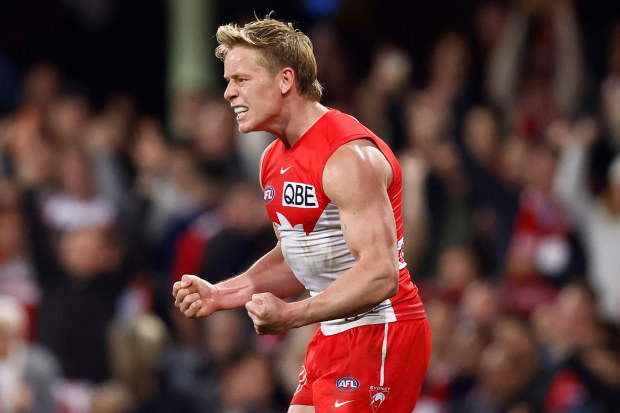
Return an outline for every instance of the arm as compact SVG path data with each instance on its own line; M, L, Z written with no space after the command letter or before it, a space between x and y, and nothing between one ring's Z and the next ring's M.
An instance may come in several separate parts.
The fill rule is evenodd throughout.
M553 81L553 89L554 95L561 108L569 115L575 113L579 104L578 99L583 87L583 55L581 49L581 40L577 20L571 0L556 0L551 3L551 11L552 25L558 50L558 55Z
M278 242L275 248L266 254L245 272L233 278L214 285L194 275L183 275L182 279L173 285L173 296L175 300L175 306L188 317L205 317L216 311L240 307L250 301L253 295L259 293L270 292L280 298L290 297L304 290L304 286L300 283L283 257L278 232L274 225L274 230L278 238ZM260 161L261 170L267 148L261 156Z
M286 303L268 294L255 294L246 307L258 333L274 334L292 328L322 321L356 315L369 310L398 291L398 269L395 221L387 190L392 178L391 167L381 152L368 141L354 141L339 148L326 164L323 177L324 191L338 207L344 238L357 263L338 278L323 292L313 297L293 303Z
M183 275L181 281L175 282L173 286L173 296L175 300L175 306L188 317L206 317L216 311L244 306L251 299L254 294L269 292L280 298L290 297L304 290L304 286L299 282L284 259L279 241L275 248L266 254L245 272L233 278L214 285L194 275Z
M405 245L405 256L407 262L414 265L420 261L426 250L429 233L429 226L430 214L426 202L427 197L426 188L429 172L429 166L421 154L411 151L402 155L399 160L401 165L403 178L403 221L404 231L408 236Z
M486 87L489 98L505 112L510 108L514 101L522 58L527 36L528 28L528 18L515 11L511 11L507 16L502 33L496 43L488 61Z
M574 224L579 230L583 230L588 215L593 203L593 195L588 189L587 177L590 146L599 134L596 124L590 119L584 119L579 121L573 126L561 122L553 125L549 128L548 139L560 149L557 167L553 182L553 194L567 209Z

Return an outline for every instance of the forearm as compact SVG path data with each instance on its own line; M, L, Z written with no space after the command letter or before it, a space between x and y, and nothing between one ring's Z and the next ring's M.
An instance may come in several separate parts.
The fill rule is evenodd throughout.
M527 36L528 24L527 20L519 14L513 12L508 15L502 34L496 43L495 49L490 56L487 79L487 90L492 101L505 110L512 104L516 90L516 84L520 67L519 63L521 58L525 41Z
M220 309L226 309L244 306L246 302L250 301L253 294L268 292L272 293L280 298L284 298L292 296L304 290L304 286L299 282L290 268L284 259L279 242L276 247L260 259L245 272L235 277L217 284L215 286L218 292L218 302Z
M395 295L398 290L398 269L396 261L387 258L382 265L377 262L369 262L360 261L350 269L346 271L326 289L318 295L296 302L288 304L289 317L292 328L323 321L354 316L370 310L386 299Z
M561 151L559 157L559 161L553 183L553 192L555 196L568 210L574 223L577 227L581 227L592 203L591 195L587 189L587 150L584 146L577 144L565 146Z
M582 64L583 58L581 50L581 40L579 34L577 19L571 12L565 10L561 12L553 14L553 19L552 23L558 49L558 63L557 61L553 82L553 89L556 99L567 115L574 114L577 108L580 89L582 86L583 69Z

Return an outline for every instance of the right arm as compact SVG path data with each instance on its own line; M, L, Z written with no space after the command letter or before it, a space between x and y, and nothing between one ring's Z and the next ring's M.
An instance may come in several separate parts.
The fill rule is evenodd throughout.
M173 296L175 300L175 306L188 317L206 317L216 311L244 306L251 299L253 294L268 292L272 293L280 298L290 297L304 290L304 286L299 282L284 259L279 241L275 248L266 254L245 272L233 278L214 285L194 275L183 275L182 279L173 285Z
M274 229L278 242L275 247L261 258L245 272L237 276L214 285L194 275L183 275L181 280L174 283L172 293L175 300L175 305L186 317L206 317L216 311L241 307L251 300L254 294L269 292L280 298L286 298L301 292L306 288L298 280L283 256L279 233L274 224ZM262 154L259 162L261 170L259 176L262 176L263 161L268 148Z
M559 148L559 160L553 182L553 194L564 206L569 213L574 226L579 230L583 230L588 215L593 203L593 196L588 187L587 177L589 156L591 145L598 136L598 128L592 120L587 118L577 121L575 125L560 122L553 125L548 132L548 139Z
M528 32L528 22L527 17L517 11L511 11L507 17L501 35L497 40L488 61L486 85L487 92L493 103L499 106L505 114L514 102L517 90L517 83L521 67L520 63L522 60Z

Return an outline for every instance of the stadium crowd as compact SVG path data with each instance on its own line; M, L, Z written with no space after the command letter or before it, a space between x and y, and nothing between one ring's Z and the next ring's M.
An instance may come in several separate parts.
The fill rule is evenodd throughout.
M370 70L356 83L337 31L330 25L317 25L311 31L327 105L351 113L389 143L403 165L406 260L423 298L433 334L433 355L416 413L610 413L620 411L620 22L607 32L606 71L598 77L588 65L587 45L571 0L510 2L479 2L471 32L443 31L434 43L428 61L417 61L397 44L383 43L374 50ZM284 411L295 389L306 345L317 326L304 327L278 336L256 336L245 311L223 311L203 320L186 319L172 306L171 285L185 273L198 274L213 283L237 274L272 247L275 239L257 180L258 159L271 138L258 132L246 137L237 132L233 113L219 89L184 91L174 97L171 122L140 113L131 95L115 94L97 108L53 63L40 62L25 72L17 103L0 118L0 412L121 413L128 412L239 413Z

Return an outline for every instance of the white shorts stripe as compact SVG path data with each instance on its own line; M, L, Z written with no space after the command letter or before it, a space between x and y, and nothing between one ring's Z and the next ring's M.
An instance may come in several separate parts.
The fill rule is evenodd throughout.
M384 384L384 366L387 353L388 328L389 324L385 322L384 337L382 347L382 359L380 373L380 382L379 386L383 386Z

